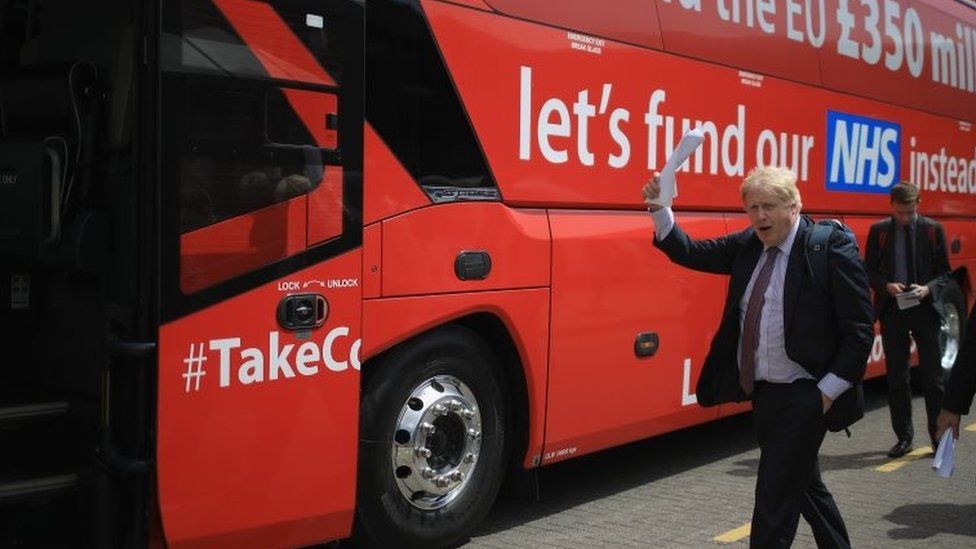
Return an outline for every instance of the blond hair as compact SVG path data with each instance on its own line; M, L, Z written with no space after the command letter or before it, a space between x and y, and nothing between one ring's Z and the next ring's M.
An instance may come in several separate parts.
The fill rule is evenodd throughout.
M801 206L801 200L799 190L796 185L797 176L792 170L782 167L756 167L749 172L741 184L740 191L741 197L744 201L748 193L753 190L768 190L782 200L784 204Z

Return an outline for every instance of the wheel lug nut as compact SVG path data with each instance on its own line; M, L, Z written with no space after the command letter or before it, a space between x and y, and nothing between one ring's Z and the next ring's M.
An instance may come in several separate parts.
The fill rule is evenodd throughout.
M446 414L447 412L447 408L442 404L437 404L432 408L435 415L442 416Z
M460 401L456 400L451 400L449 404L451 411L456 413L460 411L462 408L462 404Z
M464 479L464 475L462 472L458 471L454 471L451 475L451 480L455 482L460 482Z
M426 435L430 435L436 432L436 429L434 425L428 422L424 422L421 426L421 431Z
M435 473L433 469L429 467L425 467L421 472L421 476L426 479L431 479L435 477Z
M427 459L431 457L432 453L430 449L425 447L417 447L415 450L415 454L419 457Z
M469 453L465 455L463 459L465 463L473 463L475 459L475 455L473 453Z
M462 417L466 420L472 420L474 417L474 413L471 409L466 409L461 412Z
M467 431L468 436L475 439L479 437L481 433L477 430L473 428L469 428Z

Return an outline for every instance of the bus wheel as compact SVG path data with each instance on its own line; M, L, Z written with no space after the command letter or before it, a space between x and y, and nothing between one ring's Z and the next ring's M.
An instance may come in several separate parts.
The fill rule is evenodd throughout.
M360 545L376 547L437 547L454 543L468 535L488 512L497 495L507 461L506 400L496 375L496 360L487 345L471 331L454 325L437 330L395 350L373 369L365 382L361 404L360 447L357 504L354 538Z
M966 317L965 302L960 288L954 281L950 281L943 290L939 299L938 308L942 316L942 322L939 337L940 349L942 353L942 366L945 380L947 380L959 351L961 340L961 336L964 332Z

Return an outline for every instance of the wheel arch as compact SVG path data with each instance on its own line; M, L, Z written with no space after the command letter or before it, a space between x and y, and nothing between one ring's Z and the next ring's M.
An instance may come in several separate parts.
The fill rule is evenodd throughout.
M529 443L529 401L524 363L510 329L500 317L489 312L476 312L442 322L418 332L369 358L361 364L362 387L366 387L369 379L387 362L387 357L413 342L447 326L459 326L471 331L474 336L480 337L495 355L500 384L509 396L509 411L508 426L512 434L511 443L509 468L518 467L524 461Z

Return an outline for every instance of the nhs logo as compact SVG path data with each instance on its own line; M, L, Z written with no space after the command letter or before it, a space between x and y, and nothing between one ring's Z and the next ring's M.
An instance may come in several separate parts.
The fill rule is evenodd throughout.
M827 119L827 147L826 168L827 190L864 193L887 193L892 185L900 180L900 125L885 121L828 110Z

